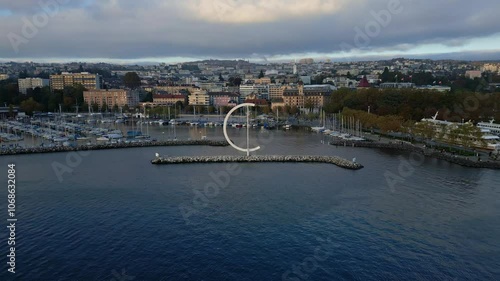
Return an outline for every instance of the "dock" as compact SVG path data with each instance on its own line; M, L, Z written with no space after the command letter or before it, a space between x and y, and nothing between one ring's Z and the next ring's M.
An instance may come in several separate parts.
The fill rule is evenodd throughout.
M152 164L158 165L161 164L187 164L210 163L317 163L332 164L345 169L356 170L363 168L361 164L338 157L334 156L299 156L277 155L256 155L252 156L196 156L174 157L158 157L152 161Z

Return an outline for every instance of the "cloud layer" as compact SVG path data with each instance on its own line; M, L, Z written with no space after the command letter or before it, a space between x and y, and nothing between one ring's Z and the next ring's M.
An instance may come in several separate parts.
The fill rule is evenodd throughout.
M128 59L181 57L254 58L284 56L292 54L342 54L342 52L369 53L384 51L404 52L421 49L420 51L474 51L498 48L500 19L496 14L500 9L500 0L483 0L480 5L472 1L460 0L433 1L429 0L360 0L356 1L338 0L170 0L166 1L156 0L141 1L129 0L40 0L41 5L35 1L21 0L0 0L0 58L6 59L27 58L79 58ZM474 47L470 45L480 37L490 37L489 43Z

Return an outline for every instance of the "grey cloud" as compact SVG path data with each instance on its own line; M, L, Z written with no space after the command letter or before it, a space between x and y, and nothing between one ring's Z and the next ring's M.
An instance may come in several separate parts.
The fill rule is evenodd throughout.
M178 0L162 1L101 0L91 3L87 3L84 8L67 10L52 18L47 26L40 29L38 34L26 44L21 45L19 53L14 53L8 40L0 40L0 57L9 58L41 58L48 57L129 59L148 57L173 57L178 56L203 57L240 58L255 56L270 56L312 52L321 53L341 52L340 44L345 43L354 46L355 27L364 29L367 23L373 19L371 13L385 9L389 0L358 1L332 14L283 20L271 23L231 24L205 22L183 9ZM436 1L424 0L420 1L402 0L403 13L393 16L390 24L382 29L378 36L371 38L364 50L408 50L423 43L439 43L449 46L460 46L477 37L486 36L497 33L500 20L494 11L500 10L500 3L495 0L483 0L481 5L465 0ZM2 37L11 32L21 33L22 23L19 11L18 16L0 17L0 33ZM20 8L29 3L25 1L17 1Z

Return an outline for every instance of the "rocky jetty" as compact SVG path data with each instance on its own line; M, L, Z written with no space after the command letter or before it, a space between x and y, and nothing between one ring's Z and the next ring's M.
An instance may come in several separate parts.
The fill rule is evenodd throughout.
M447 161L451 163L466 167L477 168L500 169L500 161L477 161L477 158L473 157L464 157L438 151L434 151L430 150L404 142L383 143L375 142L365 142L353 141L337 140L333 140L328 144L337 146L354 147L376 148L383 149L390 149L402 151L413 152L425 155L425 156Z
M226 141L208 140L179 140L175 141L148 142L132 143L103 144L85 145L81 145L76 147L66 146L44 147L40 147L24 148L20 147L14 148L9 148L0 150L0 155L17 155L26 154L49 153L63 152L82 151L117 149L131 148L148 147L177 146L208 146L221 147L230 145Z
M245 163L268 162L293 163L320 163L333 164L346 169L357 170L364 167L360 164L335 156L298 156L276 155L260 155L258 156L197 156L175 157L158 157L152 161L152 164L183 164L206 163Z

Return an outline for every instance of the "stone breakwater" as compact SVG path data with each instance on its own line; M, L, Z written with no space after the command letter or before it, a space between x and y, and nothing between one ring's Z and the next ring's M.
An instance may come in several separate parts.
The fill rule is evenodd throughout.
M345 141L339 140L334 140L329 143L330 145L352 147L378 148L381 149L389 149L419 153L429 157L447 161L451 163L466 167L477 168L500 169L500 161L479 161L460 156L454 155L448 153L444 153L437 151L433 151L417 146L407 143L396 142L392 143L366 142Z
M82 145L75 147L68 146L44 147L22 148L12 148L0 150L0 156L5 155L19 155L26 154L49 153L83 151L117 149L132 148L151 147L174 146L207 146L222 147L230 145L226 141L208 140L178 140L176 141L148 142L136 143L99 144L91 145Z
M364 167L360 164L335 156L296 156L274 155L263 155L261 156L197 156L175 157L160 157L152 160L152 164L184 164L207 163L248 163L265 162L298 163L321 163L332 164L347 169L358 170Z

